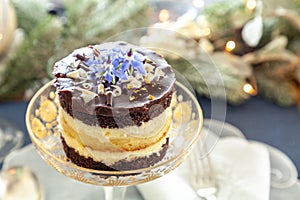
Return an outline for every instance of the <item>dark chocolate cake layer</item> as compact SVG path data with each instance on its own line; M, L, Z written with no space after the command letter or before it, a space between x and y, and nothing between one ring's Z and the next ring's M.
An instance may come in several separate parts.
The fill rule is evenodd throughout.
M89 125L98 125L102 127L116 128L135 125L139 126L162 113L166 108L170 106L175 80L175 75L170 66L163 57L150 50L134 46L124 42L111 42L87 47L76 50L68 56L55 64L53 72L56 78L54 85L57 89L61 106L69 115L80 120Z
M74 148L68 146L65 141L63 137L61 137L62 142L64 150L68 158L75 164L81 167L98 170L113 171L133 170L137 169L146 168L152 166L156 163L160 161L165 155L169 145L168 138L166 142L162 147L162 148L158 153L154 153L149 156L140 157L135 159L131 161L123 160L121 160L115 163L111 166L108 166L101 162L98 162L94 161L91 157L87 158L78 154Z
M108 108L103 106L99 106L95 108L95 115L91 115L86 113L73 110L74 106L70 106L71 96L72 97L70 93L62 93L59 95L60 103L61 107L71 116L76 118L89 125L95 126L99 126L103 128L123 128L127 126L131 126L135 125L140 126L144 122L146 122L152 119L162 113L166 108L170 106L173 93L172 89L171 91L167 93L160 99L155 100L150 102L142 107L136 107L127 109L123 114L117 113L119 114L111 114L111 116L106 116L102 114L105 113L113 112L112 108ZM66 101L68 98L70 101Z

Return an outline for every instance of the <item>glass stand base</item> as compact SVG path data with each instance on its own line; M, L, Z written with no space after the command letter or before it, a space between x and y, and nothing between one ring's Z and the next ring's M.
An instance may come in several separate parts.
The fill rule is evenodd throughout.
M105 200L124 200L125 195L126 191L126 186L115 187L111 186L105 186L103 187L105 195Z
M24 133L18 129L8 122L0 118L0 163L2 163L3 159L12 151L20 147L21 147L24 142Z

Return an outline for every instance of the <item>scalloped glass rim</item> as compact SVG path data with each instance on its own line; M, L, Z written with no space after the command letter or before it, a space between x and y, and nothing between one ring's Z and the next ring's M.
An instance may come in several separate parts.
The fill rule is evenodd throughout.
M200 135L201 130L203 126L203 115L202 110L197 100L193 94L182 84L176 81L175 84L185 91L189 96L193 102L199 114L199 125L193 139L184 151L177 155L171 158L166 161L156 164L147 168L143 168L135 170L119 171L112 171L98 170L81 167L76 165L71 162L57 157L52 154L43 146L39 140L34 134L31 128L30 118L31 110L34 104L45 90L52 85L53 80L52 80L39 89L29 102L26 113L26 126L29 133L30 138L34 145L38 145L40 150L47 155L53 159L71 168L87 172L92 173L111 176L121 176L128 175L137 174L155 169L165 165L173 161L185 157L185 152L189 152L193 145L198 139Z

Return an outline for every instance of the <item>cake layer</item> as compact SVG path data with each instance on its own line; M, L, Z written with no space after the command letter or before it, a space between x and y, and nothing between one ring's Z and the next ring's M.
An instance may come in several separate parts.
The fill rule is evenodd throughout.
M69 115L80 120L89 125L98 125L102 127L115 128L122 128L126 126L141 125L157 116L167 108L170 104L174 87L175 79L175 75L171 67L163 57L148 49L142 48L123 42L110 42L81 48L74 51L70 55L59 61L54 66L53 73L56 78L54 85L57 89L61 106Z
M169 107L171 103L173 94L173 89L168 92L159 99L153 100L141 107L123 108L116 108L101 106L91 106L95 109L93 114L87 114L75 100L72 103L72 94L69 92L59 92L59 98L61 107L71 116L87 124L94 126L99 126L105 128L122 128L128 126L140 126L144 123L156 117Z
M98 170L115 171L132 170L150 167L151 166L160 161L165 155L168 148L168 138L166 142L162 147L161 150L157 153L152 153L151 155L145 156L141 156L134 158L136 159L130 160L126 159L120 160L108 166L108 165L98 161L94 161L92 158L83 156L78 153L78 151L71 147L67 145L64 138L62 136L62 142L64 150L66 153L68 158L74 163L79 166L86 168L94 169Z
M60 131L68 146L76 149L79 154L87 158L90 157L95 161L104 163L108 165L123 159L131 160L141 156L148 156L156 152L156 153L160 151L162 146L166 141L171 124L172 121L169 108L159 116L139 127L135 126L133 127L128 127L121 129L120 128L114 129L102 128L98 126L91 126L71 117L62 109L60 109L60 121L61 129Z

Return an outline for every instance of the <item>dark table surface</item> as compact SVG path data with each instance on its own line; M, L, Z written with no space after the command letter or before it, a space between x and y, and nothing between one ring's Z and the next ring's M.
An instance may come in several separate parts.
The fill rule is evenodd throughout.
M240 129L246 136L249 139L257 140L268 144L277 148L286 153L292 160L295 164L298 170L298 175L300 168L300 150L299 146L300 142L300 110L296 107L290 107L286 108L280 107L259 97L252 97L251 99L241 105L237 106L227 105L225 121L234 125ZM27 101L16 101L12 102L0 102L0 117L5 119L13 124L23 131L26 135L24 145L29 144L30 140L27 133L25 122L25 114L28 103ZM205 118L211 118L211 100L204 98L198 98L202 107Z

